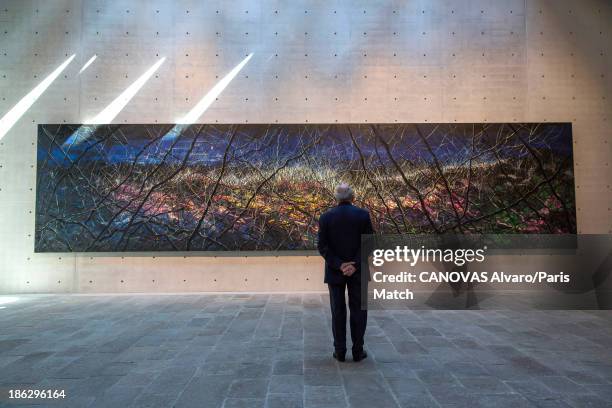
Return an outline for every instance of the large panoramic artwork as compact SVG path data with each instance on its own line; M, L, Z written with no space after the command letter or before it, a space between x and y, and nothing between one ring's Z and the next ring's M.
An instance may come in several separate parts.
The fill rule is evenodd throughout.
M36 224L36 252L97 251L244 251L308 250L315 248L318 215L334 204L333 188L342 181L350 183L356 191L356 204L369 209L377 232L397 234L430 233L576 233L571 124L565 123L451 124L312 124L74 125L39 125L38 141Z

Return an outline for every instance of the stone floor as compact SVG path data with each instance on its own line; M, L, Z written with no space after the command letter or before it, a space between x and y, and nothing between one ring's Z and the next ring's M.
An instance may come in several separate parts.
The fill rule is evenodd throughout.
M338 363L331 358L330 322L327 297L323 294L229 295L72 295L19 296L13 304L0 301L0 406L149 407L311 407L515 407L610 407L612 399L612 311L370 311L366 345L371 357L361 363ZM9 403L6 390L11 389L66 389L66 397L63 401L35 400Z

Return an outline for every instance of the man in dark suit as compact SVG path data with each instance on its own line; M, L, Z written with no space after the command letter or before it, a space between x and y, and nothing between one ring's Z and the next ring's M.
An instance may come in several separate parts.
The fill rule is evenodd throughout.
M367 320L367 311L361 309L361 234L373 234L372 224L368 211L357 207L353 205L354 193L350 186L343 183L336 188L335 193L337 205L321 215L319 220L318 243L318 250L325 260L325 277L324 282L328 284L332 318L332 329L334 340L334 351L333 356L339 361L345 361L346 347L346 319L347 315L345 297L345 290L348 289L350 317L350 327L352 343L352 353L354 361L359 361L367 357L367 353L363 350L365 332Z

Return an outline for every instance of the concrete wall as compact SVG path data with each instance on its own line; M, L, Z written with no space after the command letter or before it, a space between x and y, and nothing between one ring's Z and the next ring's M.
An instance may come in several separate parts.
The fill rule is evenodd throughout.
M202 117L200 122L477 122L572 121L574 134L578 227L580 233L611 233L611 107L612 5L609 1L529 0L315 1L87 0L1 0L0 5L0 116L13 107L20 99L74 52L75 59L0 142L0 292L75 292L265 290L322 290L322 262L316 257L217 258L207 257L100 256L33 253L36 128L37 123L80 123L99 112L163 55L167 61L115 119L115 123L171 123L186 113L226 73L252 51L255 56ZM79 76L78 71L94 53L99 58Z

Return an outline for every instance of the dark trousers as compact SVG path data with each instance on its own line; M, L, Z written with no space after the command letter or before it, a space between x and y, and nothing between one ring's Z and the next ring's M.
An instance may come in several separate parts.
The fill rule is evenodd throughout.
M350 314L350 327L353 351L359 351L363 349L364 337L367 321L367 310L361 310L361 285L359 280L348 278L345 283L339 284L328 284L332 319L332 329L334 340L334 347L336 351L342 352L346 352L346 320L347 314L345 296L345 290L348 289L349 306Z

